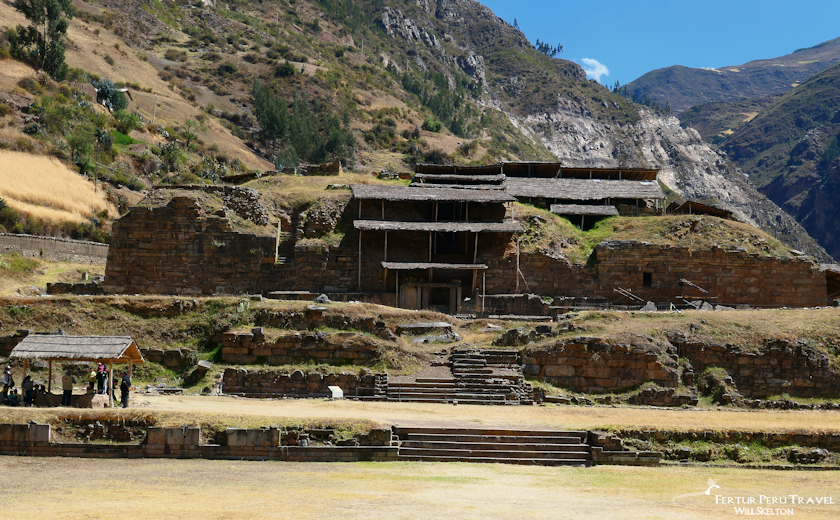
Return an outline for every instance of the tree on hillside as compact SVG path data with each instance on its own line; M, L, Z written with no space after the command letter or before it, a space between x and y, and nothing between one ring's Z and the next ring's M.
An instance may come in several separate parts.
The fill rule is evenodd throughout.
M11 39L12 53L16 58L29 60L37 70L42 69L59 82L65 78L68 68L64 61L65 46L62 40L66 33L69 25L68 20L74 13L74 9L71 4L71 0L16 0L13 4L14 8L25 16L30 23L29 27L17 26Z

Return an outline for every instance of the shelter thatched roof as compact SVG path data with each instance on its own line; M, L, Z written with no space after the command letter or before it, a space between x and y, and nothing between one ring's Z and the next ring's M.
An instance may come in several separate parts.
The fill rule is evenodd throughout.
M443 188L450 189L479 190L504 190L505 186L501 183L497 184L448 184L426 183L414 181L410 185L410 187L425 188L432 188L439 189Z
M475 175L453 174L436 174L416 173L413 178L417 181L449 181L458 182L489 183L497 183L505 181L505 175L500 174L490 175Z
M653 181L657 179L658 169L630 168L571 167L563 166L559 163L529 162L504 162L502 166L502 172L509 177L571 178L586 179L619 180Z
M444 222L440 221L432 222L411 222L368 220L355 220L353 224L356 229L365 230L392 231L418 231L441 232L485 232L508 233L520 233L525 230L519 222Z
M501 173L501 165L497 164L470 166L449 166L430 164L417 164L415 167L415 174L427 174L434 175L453 174L469 176L476 175L497 175Z
M687 214L708 215L715 216L726 219L732 219L733 212L728 210L694 201L686 201L681 204L675 202L668 206L666 213L671 214Z
M465 270L484 270L489 268L486 264L465 264L443 263L438 263L418 262L414 263L410 262L388 262L382 261L382 267L387 269L398 270L436 269Z
M575 215L598 216L614 216L619 214L618 209L611 205L588 205L566 204L556 204L550 206L550 211L555 214L562 215Z
M55 334L30 334L14 347L10 355L11 358L88 361L109 361L117 363L126 363L130 361L137 363L143 363L144 359L135 341L129 336L75 336Z
M615 199L664 199L665 195L656 181L633 181L573 179L519 178L507 177L507 192L518 198L541 198L571 201L581 201Z
M355 184L351 186L354 198L361 200L414 201L463 202L513 202L515 198L501 190L479 190L436 188L432 189L428 188L382 185Z

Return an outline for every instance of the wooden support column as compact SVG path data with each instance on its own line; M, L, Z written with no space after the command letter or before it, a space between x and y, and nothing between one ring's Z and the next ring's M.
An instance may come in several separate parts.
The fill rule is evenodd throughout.
M362 202L364 202L360 199L359 198L359 203L358 218L361 219L362 217Z
M519 274L520 254L519 239L517 236L516 243L516 270L515 274L516 282L516 294L519 294Z
M47 392L51 394L52 376L52 359L48 359L48 385Z
M385 220L385 209L384 198L381 202L381 219L384 220Z
M133 379L133 360L131 359L129 359L128 368L128 374L130 379Z
M360 292L361 288L361 283L362 261L362 230L359 230L358 256L358 281L357 288Z
M438 214L439 204L436 200L435 204L434 215L434 220L437 221L438 221Z
M465 221L469 221L469 201L466 201L465 206Z
M114 393L113 386L114 377L113 370L113 360L109 360L109 381L107 389L110 407L112 408L114 407L113 396L113 391Z
M428 271L429 279L430 284L432 281L433 283L433 269L430 267Z
M399 300L400 296L399 281L399 270L395 270L396 284L396 293L395 299L396 297L395 307L400 308L401 308L400 302Z
M482 300L481 309L482 315L485 311L485 307L486 285L486 271L483 271L482 278Z
M386 261L387 263L388 257L388 231L385 231L384 248L384 261Z
M433 248L432 241L432 233L430 230L429 235L429 251L428 260L430 264L432 261L432 257L433 251L432 246Z

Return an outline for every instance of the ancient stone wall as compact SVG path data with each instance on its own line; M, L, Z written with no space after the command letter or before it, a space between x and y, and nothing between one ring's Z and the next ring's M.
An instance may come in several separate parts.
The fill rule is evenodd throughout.
M39 258L46 260L82 263L96 265L104 265L107 258L109 248L108 244L59 238L47 237L19 234L12 234L0 233L0 254L16 252L24 257Z
M287 263L275 264L275 238L233 232L226 218L205 215L190 198L176 197L165 208L134 208L114 225L104 285L105 293L180 294L214 294L269 293L273 291L365 292L385 303L384 295L396 293L396 272L385 273L380 263L385 259L384 232L362 232L362 255L358 251L359 234L351 228L338 247L316 245L295 247ZM519 255L518 270L515 249L507 234L484 234L479 237L478 262L488 264L488 270L476 278L477 291L485 284L487 294L529 293L546 296L594 297L618 304L639 304L617 295L616 287L631 291L644 301L682 303L684 299L701 299L720 305L785 306L807 307L827 305L826 279L816 265L804 260L771 258L718 248L708 251L695 251L682 247L659 246L637 241L610 241L599 244L587 265L571 265L557 253L543 252ZM388 261L428 260L428 233L389 233ZM439 255L432 260L471 264L473 244L467 235L465 243L456 245L451 256ZM461 279L464 297L472 294L472 272L438 273L438 280ZM363 204L364 218L381 218L381 206ZM426 282L428 273L402 273L399 282L410 281L412 276ZM686 280L708 291L704 293L681 280ZM351 203L347 210L354 216L358 208ZM476 204L476 213L486 209ZM386 219L392 209L386 206Z
M725 369L732 379L739 393L745 397L756 398L785 394L796 397L840 397L840 367L833 365L827 354L804 341L770 340L757 350L745 350L736 346L694 341L680 335L672 335L669 341L677 347L680 356L689 359L695 374L699 374L708 367L719 367Z
M335 365L372 365L379 360L379 344L374 340L362 334L349 332L330 334L323 332L297 332L283 336L268 342L258 327L255 333L240 333L230 332L222 334L222 358L224 362L232 364L252 364L262 361L270 365L284 365L311 362Z
M224 372L222 382L222 393L251 397L297 397L316 398L331 397L329 386L339 386L346 396L372 396L380 394L379 389L387 384L387 374L359 374L348 372L325 374L315 371L305 373L299 370L291 372L282 372L274 370L249 370L228 368Z
M800 259L779 259L717 248L710 251L694 251L684 247L661 246L635 241L607 241L598 245L588 265L569 265L565 259L539 253L519 256L519 290L543 295L600 297L618 304L632 305L638 303L618 296L613 290L619 287L632 292L644 301L684 303L681 297L691 300L699 299L722 305L781 306L805 307L822 306L828 304L825 276L816 264ZM516 256L511 251L493 261L487 274L487 294L502 294L516 291ZM707 293L685 283L683 279L703 288Z
M652 382L663 387L676 387L679 383L679 375L676 362L657 345L645 343L630 344L596 338L581 337L569 340L561 340L545 350L526 349L522 351L525 377L548 382L557 386L581 392L596 393L616 392L629 389L647 382Z

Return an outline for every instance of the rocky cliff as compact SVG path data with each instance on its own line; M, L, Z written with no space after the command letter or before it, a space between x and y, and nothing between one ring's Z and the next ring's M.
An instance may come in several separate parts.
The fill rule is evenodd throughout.
M626 166L661 168L660 181L680 196L725 207L735 212L739 218L776 235L789 246L807 252L822 261L831 259L795 220L748 184L746 177L726 156L703 143L697 131L681 128L677 118L658 114L619 96L593 81L587 81L581 67L569 61L549 58L535 51L522 33L473 0L419 0L403 3L403 9L385 8L381 23L393 38L415 43L441 59L457 64L475 80L480 80L486 91L482 102L486 108L497 108L503 111L517 128L568 165L612 167ZM447 57L447 47L435 45L440 39L449 43L468 59Z

